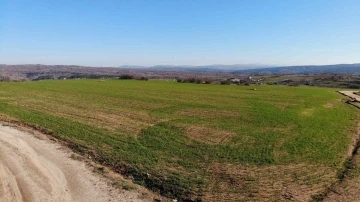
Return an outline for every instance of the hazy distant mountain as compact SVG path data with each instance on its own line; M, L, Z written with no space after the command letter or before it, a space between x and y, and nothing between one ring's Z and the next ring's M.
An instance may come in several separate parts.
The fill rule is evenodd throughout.
M231 72L234 73L255 74L322 74L326 73L343 74L360 74L360 63L356 63L358 64L345 64L327 65L323 65L315 66L317 65L299 66L290 66L280 67L260 68L256 69L238 70Z
M328 65L316 66L312 65L304 66L267 67L266 65L216 65L194 66L182 66L160 65L150 67L134 65L125 65L117 68L111 67L90 67L71 65L45 65L37 64L15 65L8 65L0 64L0 81L17 80L37 80L48 79L71 78L109 78L118 76L124 74L130 74L141 78L141 76L154 79L169 79L195 77L218 78L229 78L237 76L240 74L325 74L329 73L338 74L360 74L360 63L356 64L346 64Z
M216 79L233 77L234 75L228 72L222 72L218 70L214 71L206 71L202 70L195 73L192 71L181 71L170 68L166 70L158 69L152 69L151 67L128 65L115 68L116 67L91 67L71 65L46 65L36 64L14 65L10 65L0 64L0 81L11 81L15 80L18 81L33 80L56 79L61 79L68 78L72 79L79 78L114 78L125 74L129 74L138 77L144 77L152 79L169 79L182 78L195 77L203 77Z
M241 74L322 74L326 73L345 74L360 74L360 63L355 64L346 64L324 65L315 65L293 66L278 66L276 67L268 65L254 64L246 64L224 65L219 64L209 65L196 66L186 65L160 65L145 67L147 66L120 66L123 68L143 68L156 70L173 71L201 72L223 72Z
M271 67L270 65L254 64L238 64L230 65L214 64L212 65L202 65L198 66L184 65L158 65L149 67L147 67L151 69L162 70L183 71L191 71L220 72L229 72L239 70L262 68Z
M135 65L124 65L117 67L120 68L131 68L138 69L149 68L147 66Z

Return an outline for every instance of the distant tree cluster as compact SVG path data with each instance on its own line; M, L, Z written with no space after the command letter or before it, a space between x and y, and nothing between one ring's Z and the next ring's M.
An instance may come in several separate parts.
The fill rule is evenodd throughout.
M177 78L176 81L180 83L188 83L203 84L211 84L212 82L212 80L207 78L201 78L189 77L191 78L187 78L181 79L183 78Z
M120 75L119 78L119 79L124 80L131 80L135 79L135 76L128 74L122 74L124 75Z
M232 84L241 85L245 85L256 84L254 83L258 82L250 77L242 78L243 79L235 78L231 78L223 79L217 78L219 79L209 78L202 78L191 77L187 78L177 78L176 81L180 83L186 83L205 84L213 84L228 85Z
M54 76L52 75L43 75L39 76L37 78L33 79L33 81L44 80L53 80L54 78Z
M226 80L221 80L220 83L222 85L230 85L231 83L232 82L228 79L224 79Z
M148 78L143 76L137 77L133 75L127 74L122 74L124 75L120 75L119 78L121 80L136 80L147 81L148 79Z
M148 81L147 80L149 79L146 77L141 76L141 77L136 78L136 80Z
M0 81L3 82L7 82L11 81L11 78L7 76L0 76Z
M358 84L350 84L349 83L348 88L355 89L360 89L360 85Z
M354 80L349 82L347 87L349 88L356 89L360 89L360 80Z

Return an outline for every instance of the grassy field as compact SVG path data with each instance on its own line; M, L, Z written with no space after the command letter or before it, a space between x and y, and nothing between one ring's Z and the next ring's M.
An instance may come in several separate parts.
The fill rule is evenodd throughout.
M336 181L338 172L342 169L358 120L357 109L341 102L341 95L337 94L334 89L303 87L269 86L253 86L182 84L171 81L79 80L65 80L63 81L49 81L0 83L0 111L4 119L14 119L50 132L56 137L70 143L75 150L92 155L95 160L111 167L124 174L133 176L135 181L161 193L183 199L212 201L306 199L324 191L327 186Z

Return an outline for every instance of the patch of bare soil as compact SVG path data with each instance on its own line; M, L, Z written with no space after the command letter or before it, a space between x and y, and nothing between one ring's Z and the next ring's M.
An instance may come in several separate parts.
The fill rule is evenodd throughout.
M308 109L305 109L300 113L304 116L311 116L315 110L315 108L306 108Z
M198 141L209 144L218 144L227 142L232 137L233 133L226 131L222 131L209 128L205 127L197 126L190 126L189 128L188 126L186 133L188 136L189 137Z
M64 147L56 143L51 141L44 136L35 136L26 132L21 131L8 126L0 125L0 202L15 201L60 201L143 201L152 201L152 198L136 189L132 190L121 190L113 187L112 181L93 171L91 167L83 161L76 160L76 155Z
M323 192L329 184L336 182L336 169L320 165L301 164L291 165L254 166L222 164L214 164L209 170L212 174L212 180L204 197L204 201L307 201L311 200L312 196Z
M290 107L291 105L291 103L289 103L283 102L285 103L280 102L278 103L273 103L276 107L282 110L284 110Z
M240 115L237 112L220 110L221 111L214 109L183 109L185 110L180 110L175 113L177 115L185 116L190 117L197 117L206 118L223 117L232 117Z
M352 154L351 162L349 166L345 172L344 178L337 184L330 189L329 192L323 201L328 202L332 202L339 201L337 202L354 201L360 201L359 197L360 195L360 154L359 147L360 127L359 123L357 130L357 134L356 138L353 138L352 143L352 149L348 153Z
M263 131L268 131L283 132L288 132L292 130L298 126L295 124L291 125L290 125L282 127L263 127Z
M334 108L334 103L328 102L323 106L326 108Z
M359 201L360 191L360 156L358 155L357 154L353 161L353 166L348 174L346 175L344 180L340 183L332 188L327 196L323 201L326 202L340 202L355 201Z

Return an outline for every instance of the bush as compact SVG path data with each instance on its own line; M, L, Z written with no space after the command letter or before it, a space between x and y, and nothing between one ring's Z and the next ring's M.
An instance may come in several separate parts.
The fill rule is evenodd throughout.
M183 83L185 81L183 79L177 78L176 81L180 83Z
M219 82L221 83L219 84L224 85L230 85L231 82L228 80L223 80Z
M195 78L188 78L184 80L184 82L191 83L195 83L197 79Z
M204 83L202 79L196 79L196 83L199 84L200 84Z
M125 80L130 79L134 79L134 76L127 74L123 74L125 75L121 75L120 74L119 79L124 79Z
M358 84L350 84L349 83L348 88L356 89L360 89L360 85Z
M199 78L191 77L189 78L184 79L178 78L176 80L177 82L182 83L189 83L204 84L210 84L213 82L209 79L205 79Z
M146 77L142 77L144 76L137 78L137 80L148 81L148 78Z
M212 81L207 79L203 82L206 84L212 84Z
M352 84L356 84L360 85L360 80L356 80L349 82Z

